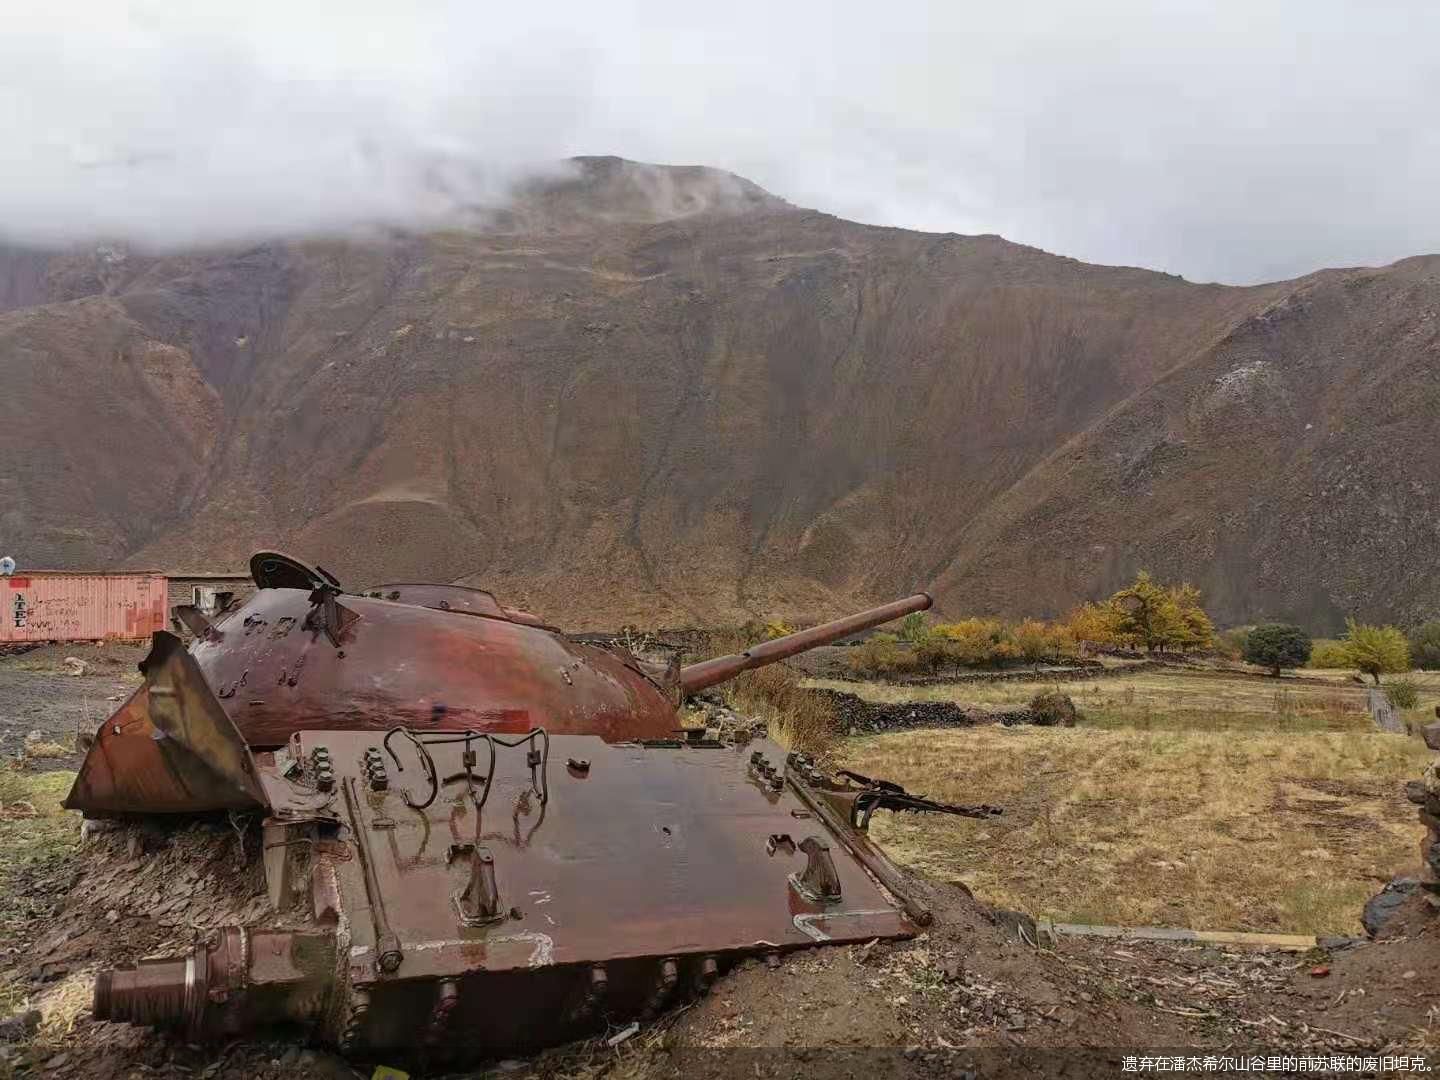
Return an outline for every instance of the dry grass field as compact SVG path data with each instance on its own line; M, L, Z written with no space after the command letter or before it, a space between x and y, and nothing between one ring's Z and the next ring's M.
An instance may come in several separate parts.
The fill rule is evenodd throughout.
M1024 704L1041 689L1055 689L1071 696L1090 726L1139 730L1220 731L1257 730L1278 733L1301 731L1373 731L1365 706L1366 688L1350 681L1347 671L1307 671L1299 678L1288 676L1279 679L1224 671L1189 670L1159 671L1151 669L1082 682L1044 683L1012 681L971 682L915 686L888 683L811 679L803 685L846 691L874 701L935 700L994 707ZM1440 672L1415 672L1408 676L1420 690L1419 704L1405 716L1413 727L1434 718L1434 707L1440 703Z
M1358 934L1361 905L1392 876L1415 867L1421 829L1402 791L1405 780L1417 778L1432 755L1418 738L1376 733L1363 709L1361 688L1219 675L1142 672L1133 677L1063 685L1087 716L1075 729L1003 728L921 731L845 740L836 749L857 771L889 778L940 800L1003 804L1007 815L992 822L879 814L871 831L898 861L937 876L962 881L987 902L1079 922L1326 934ZM924 698L997 705L1027 700L1036 684L988 683L910 688L849 683L850 690L885 700ZM1423 697L1411 720L1430 714L1440 694L1440 676L1418 675Z

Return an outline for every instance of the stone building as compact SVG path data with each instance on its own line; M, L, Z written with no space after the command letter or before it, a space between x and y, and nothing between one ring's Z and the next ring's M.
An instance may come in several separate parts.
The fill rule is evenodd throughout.
M168 571L166 575L168 590L167 609L182 605L193 605L208 617L212 617L233 601L243 601L255 591L256 587L250 575L244 572L222 572L214 571L192 572ZM184 628L172 617L171 622L176 632L185 633Z

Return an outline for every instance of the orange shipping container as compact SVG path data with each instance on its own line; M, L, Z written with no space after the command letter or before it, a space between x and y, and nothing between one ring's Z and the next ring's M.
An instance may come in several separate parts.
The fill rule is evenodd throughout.
M0 577L0 642L143 639L166 627L167 584L165 575L151 572L121 573L95 573L52 571L20 571L8 577Z

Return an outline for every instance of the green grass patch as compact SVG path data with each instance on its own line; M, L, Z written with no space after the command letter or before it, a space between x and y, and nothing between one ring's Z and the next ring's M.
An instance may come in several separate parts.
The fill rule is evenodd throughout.
M29 917L29 902L24 885L26 875L42 863L65 857L73 850L79 835L79 816L64 810L60 805L76 775L68 771L31 772L0 765L0 934L8 934Z
M69 858L79 837L79 816L64 810L61 804L76 775L68 771L34 772L7 764L0 766L0 939L14 945L29 941L36 914L29 884L34 874L47 868L48 864ZM40 1041L23 1041L10 1044L22 1056L0 1063L0 1080L27 1074L27 1061L32 1053L58 1053L58 1047L37 1036ZM28 988L12 983L0 983L0 1016L9 1016L35 1006Z

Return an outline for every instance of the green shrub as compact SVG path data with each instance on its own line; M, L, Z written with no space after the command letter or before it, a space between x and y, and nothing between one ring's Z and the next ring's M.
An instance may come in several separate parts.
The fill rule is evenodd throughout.
M1385 692L1390 704L1397 709L1404 710L1414 709L1419 703L1419 689L1414 680L1407 678L1399 678L1388 683Z
M1278 677L1282 669L1303 666L1310 657L1312 649L1311 639L1304 630L1291 624L1269 623L1254 627L1247 635L1243 655L1247 662L1270 669L1273 675Z
M1308 666L1315 669L1337 669L1351 667L1350 655L1344 642L1333 639L1314 639Z
M848 665L856 674L870 676L884 676L914 669L917 662L910 650L900 645L895 635L887 633L876 633L867 638L862 644L851 649L847 658Z
M926 641L930 636L930 630L925 614L921 612L912 612L901 621L899 632L899 639L917 645Z
M1347 632L1344 642L1351 666L1368 675L1379 685L1381 674L1404 672L1410 669L1409 644L1404 634L1394 626L1378 626L1358 623L1351 619L1347 621Z
M1410 633L1409 638L1411 661L1415 668L1426 670L1440 670L1440 620L1431 620L1422 624Z
M1239 660L1244 657L1247 641L1253 627L1247 626L1229 628L1217 635L1216 648L1228 659Z

